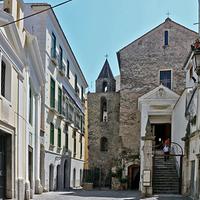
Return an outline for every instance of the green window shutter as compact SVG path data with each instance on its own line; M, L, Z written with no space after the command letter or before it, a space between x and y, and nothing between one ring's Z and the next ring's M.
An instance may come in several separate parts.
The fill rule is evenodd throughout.
M62 111L62 92L61 88L58 88L58 111L61 115Z
M54 33L52 33L52 37L51 46L51 56L52 58L56 58L56 37Z
M29 95L29 122L32 126L33 111L32 113L33 106L32 108L33 104L32 93L31 85L30 84Z
M68 149L68 133L66 133L65 136L66 137L65 140L65 147L67 151Z
M1 94L4 98L5 96L5 92L6 90L5 91L6 85L5 86L6 79L5 81L6 77L6 65L4 61L2 61L1 64Z
M50 127L50 144L53 145L54 145L54 126L51 122Z
M76 132L75 130L73 134L74 142L74 157L76 157Z
M55 82L51 77L50 90L50 107L55 108Z
M61 129L59 127L58 132L58 147L61 147Z
M82 157L82 135L80 135L80 160Z

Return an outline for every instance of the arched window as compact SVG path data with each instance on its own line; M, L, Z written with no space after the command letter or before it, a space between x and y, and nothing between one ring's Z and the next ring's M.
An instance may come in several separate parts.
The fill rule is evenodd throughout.
M108 92L108 85L106 81L104 81L103 84L103 92Z
M49 191L53 191L54 189L54 165L52 164L50 164L49 169Z
M103 122L107 122L108 121L107 106L107 101L105 97L102 97L101 100L101 121Z
M100 141L100 150L104 152L107 151L108 151L108 141L106 137L102 137Z

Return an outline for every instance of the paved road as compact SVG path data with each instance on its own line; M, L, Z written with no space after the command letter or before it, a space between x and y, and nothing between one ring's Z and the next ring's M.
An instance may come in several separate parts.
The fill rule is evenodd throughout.
M171 195L163 196L163 195L151 197L149 198L140 198L140 196L139 192L135 191L97 191L95 190L91 191L75 190L77 191L69 192L53 192L45 193L41 195L37 196L35 194L34 199L35 200L190 200L189 198L185 198L180 196L169 196Z

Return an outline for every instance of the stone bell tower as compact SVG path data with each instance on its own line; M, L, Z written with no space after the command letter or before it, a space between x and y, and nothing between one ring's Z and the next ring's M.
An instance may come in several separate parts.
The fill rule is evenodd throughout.
M115 160L117 160L118 156L118 150L120 147L119 134L119 92L116 92L116 81L112 73L108 60L106 59L104 64L96 81L96 92L92 93L88 93L88 117L89 153L89 169L98 169L101 173L101 180L99 180L99 184L101 184L101 186L110 187L111 179L110 172L113 166L116 166Z

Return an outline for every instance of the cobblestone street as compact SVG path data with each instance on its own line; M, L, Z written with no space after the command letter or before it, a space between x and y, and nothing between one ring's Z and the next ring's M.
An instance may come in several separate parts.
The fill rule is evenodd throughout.
M148 198L140 198L140 196L139 192L135 191L96 191L98 190L91 191L87 191L77 190L79 191L67 192L55 192L45 193L41 195L35 196L34 200L143 200L141 199L150 200L190 200L190 198L183 197L176 195L178 196L172 196L168 195L162 196L164 195L158 196L156 196Z

